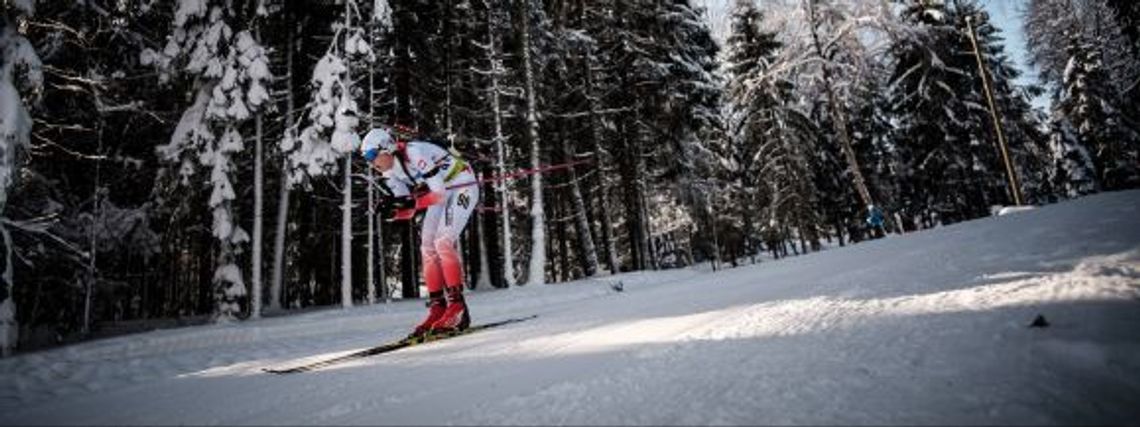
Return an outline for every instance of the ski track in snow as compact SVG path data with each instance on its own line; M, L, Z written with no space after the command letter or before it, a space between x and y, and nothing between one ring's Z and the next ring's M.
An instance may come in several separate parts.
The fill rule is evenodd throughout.
M1140 414L1140 190L1099 195L1025 211L714 273L695 269L633 273L573 283L472 293L469 298L476 323L538 313L538 319L301 374L278 376L261 373L260 368L288 366L338 355L399 337L422 315L422 303L413 301L119 337L0 360L0 424L836 424L1043 424L1136 422ZM1052 324L1040 330L1026 327L1040 313ZM608 285L623 280L626 292L612 292Z

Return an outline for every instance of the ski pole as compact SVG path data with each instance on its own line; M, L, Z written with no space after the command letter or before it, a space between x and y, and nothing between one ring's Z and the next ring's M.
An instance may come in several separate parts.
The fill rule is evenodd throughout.
M591 159L585 159L554 165L547 165L536 168L522 169L500 176L494 176L464 183L447 186L446 189L449 190L487 183L503 181L520 178L526 176L569 168L581 164L592 163ZM389 194L384 194L380 198L393 197ZM384 222L391 222L387 218ZM378 200L377 205L381 204Z
M560 164L541 166L537 168L523 169L499 176L494 176L460 184L456 184L451 186L445 187L449 190L474 185L504 181L520 178L526 176L568 168L581 164L591 163L591 159L584 159Z

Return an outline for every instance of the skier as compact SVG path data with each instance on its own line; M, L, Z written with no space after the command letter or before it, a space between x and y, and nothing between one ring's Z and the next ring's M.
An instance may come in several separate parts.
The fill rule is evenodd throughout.
M870 226L872 233L875 238L883 237L885 234L884 225L885 219L881 210L875 205L867 205L868 215L866 219L867 224Z
M386 214L394 220L411 220L417 210L426 210L422 223L421 248L423 272L429 296L427 317L413 330L412 336L466 329L470 324L470 317L463 295L463 269L460 257L456 250L456 243L478 201L479 191L473 170L458 154L428 142L396 140L387 129L377 128L369 131L362 141L361 152L365 160L385 177L393 196L385 200Z

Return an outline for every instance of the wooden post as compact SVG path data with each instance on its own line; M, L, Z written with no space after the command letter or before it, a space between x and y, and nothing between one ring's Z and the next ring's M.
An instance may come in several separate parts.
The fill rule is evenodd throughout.
M988 73L984 65L976 39L976 35L972 23L972 17L967 16L965 20L977 62L995 131L1006 170L1011 195L1016 206L1020 206L1023 204L1020 189L1019 181L1010 159L1003 129L997 111L991 85L989 81Z

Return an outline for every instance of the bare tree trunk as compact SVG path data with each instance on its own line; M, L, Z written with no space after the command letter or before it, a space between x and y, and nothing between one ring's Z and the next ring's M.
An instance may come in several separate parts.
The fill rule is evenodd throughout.
M639 223L641 219L638 191L639 187L637 150L633 147L634 139L630 134L630 129L635 125L626 121L630 120L624 117L619 124L622 141L620 145L622 152L618 157L620 170L622 201L624 205L626 232L628 236L633 270L643 270L645 255L642 251L641 234L642 229ZM622 87L626 86L623 81Z
M282 306L282 298L284 267L284 258L290 199L289 161L286 155L281 160L281 168L277 220L274 241L274 256L269 306L270 310L279 310ZM293 61L295 49L295 37L288 37L286 57L285 91L286 95L286 110L284 115L285 134L288 138L295 124L293 113L295 106L295 101L292 81ZM292 34L296 34L295 27Z
M251 282L250 319L257 319L261 317L262 305L262 257L264 194L263 147L263 119L260 113L255 118L255 150L254 173L254 218L252 242L252 278Z
M642 237L643 253L648 255L646 258L647 263L646 268L655 270L658 269L657 250L656 246L653 240L652 230L652 226L648 209L648 204L646 199L648 190L642 184L640 196L638 199L639 203L639 214L641 217Z
M555 218L560 218L554 222L554 231L558 241L557 256L559 263L560 277L560 281L565 282L570 280L571 276L571 270L569 241L570 239L567 235L566 222L560 219L566 217L566 205L564 197L553 196Z
M347 308L353 306L352 295L352 264L351 260L352 250L352 225L351 221L352 199L352 180L351 176L352 166L352 156L347 154L344 161L344 183L342 207L341 270L341 306Z
M366 298L367 304L372 305L376 303L376 283L375 279L376 269L376 222L375 183L376 178L372 167L366 165L367 183L366 189L367 201L367 233L366 256ZM376 128L375 69L375 64L370 64L368 71L368 88L369 128ZM376 29L378 22L377 9L381 5L374 3L373 17L368 29L370 42L374 47L376 44Z
M487 55L490 66L491 90L491 98L494 123L496 158L496 165L499 176L505 176L506 169L501 100L500 96L499 77L503 70L502 61L498 58L499 52L499 44L494 27L493 7L488 7L487 17L488 43L489 47ZM500 210L502 217L500 235L502 239L503 261L503 273L506 286L510 287L515 285L515 278L512 241L510 198L506 180L499 180L495 185L499 194Z
M277 219L274 241L274 258L269 306L272 311L282 309L284 264L284 257L290 196L290 191L288 181L288 171L284 167L281 174L281 185L279 192Z
M368 205L367 214L368 216L367 227L368 225L366 250L367 250L366 260L367 264L366 293L367 304L371 305L376 303L375 269L376 257L375 245L376 227L375 197L373 183L375 177L372 167L366 167L368 183L367 190L367 201Z
M89 335L92 321L91 314L94 288L98 279L97 260L98 256L98 242L94 224L92 225L89 236L91 246L88 267L88 276L85 284L83 321L81 332L84 336ZM97 155L95 169L93 203L94 218L100 218L101 202L101 193L100 189L101 179L101 163L100 159L103 155L103 130L101 125L98 136Z
M342 206L341 271L341 306L347 308L353 306L352 295L352 264L351 260L352 250L352 219L351 215L352 207L352 152L344 153L344 182ZM345 28L351 28L352 24L351 20L352 12L350 2L345 2ZM350 72L346 72L344 83L346 87L352 86L352 80Z
M483 218L476 218L475 220L478 237L478 246L480 267L478 276L476 280L476 288L486 288L491 286L490 269L487 253L487 246L485 242L485 228Z
M592 54L585 60L587 91L587 98L589 99L591 136L598 184L597 191L598 208L600 214L601 234L606 246L608 268L612 274L616 274L618 269L617 251L615 241L613 237L613 224L610 214L607 200L608 194L608 184L605 178L605 170L603 165L610 164L607 152L603 148L601 143L602 137L598 111L597 100L594 96L595 90L593 81L594 77L592 66Z
M12 239L6 226L0 223L0 234L4 248L4 268L0 276L3 285L0 304L0 356L6 357L12 354L18 343L18 327L14 294L13 269L12 265L13 257ZM0 194L5 199L0 201L0 211L6 203L6 195L7 188L0 188L5 194Z
M596 275L599 263L596 248L587 216L587 207L581 189L577 173L574 168L570 167L568 172L571 185L571 197L575 218L575 224L579 245L583 252L583 272L586 277L592 277ZM574 157L570 149L565 148L569 154L567 160L572 161ZM567 145L564 139L563 146Z
M521 45L523 60L527 107L526 118L528 126L528 133L531 151L530 155L531 167L537 170L541 165L541 152L535 88L535 79L532 62L530 34L530 5L529 0L520 1L521 11ZM532 231L531 254L527 280L528 284L545 284L546 248L545 211L544 213L542 174L536 173L531 176L531 187L532 199L531 203Z

